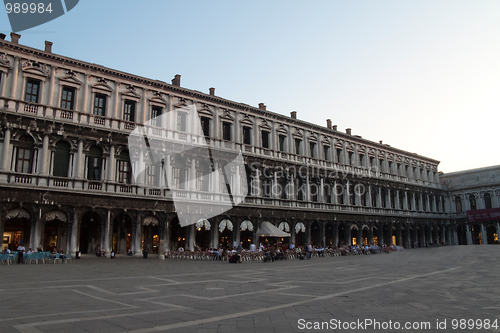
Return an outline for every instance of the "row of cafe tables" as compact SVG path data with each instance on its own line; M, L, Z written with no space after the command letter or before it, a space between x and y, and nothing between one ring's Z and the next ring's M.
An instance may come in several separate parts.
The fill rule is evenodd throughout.
M64 263L68 263L72 259L70 253L61 255L60 253L54 254L50 252L38 252L29 254L25 252L21 261L21 263L30 264L41 264L52 263L54 264L58 262ZM19 261L19 251L13 251L10 253L0 253L0 263L3 265L8 265L20 262Z

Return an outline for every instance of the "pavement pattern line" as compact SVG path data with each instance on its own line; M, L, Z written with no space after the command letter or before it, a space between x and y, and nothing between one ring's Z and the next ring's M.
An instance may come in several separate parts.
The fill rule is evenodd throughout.
M343 296L354 293L380 287L386 286L392 284L404 282L411 280L428 276L447 272L461 268L461 266L448 269L436 271L428 273L396 280L388 282L341 292L318 297L312 299L300 301L266 308L262 308L214 317L179 323L159 326L151 328L124 331L123 333L145 333L166 331L167 330L195 326L215 322L219 322L224 320L237 318L260 313L287 308L308 303L315 301L329 299L334 297Z
M429 276L449 272L463 267L458 266L447 269L435 271L423 274L410 276L386 282L340 292L305 300L265 308L261 308L219 316L172 324L157 326L150 328L123 331L130 333L145 333L165 331L173 329L189 327L231 319L277 310L283 309L309 303L341 296L343 296L389 285L408 281ZM72 323L90 320L97 320L116 317L136 316L146 312L128 312L123 314L108 316L101 316L85 318L66 319L60 320L35 322L27 324L17 325L13 327L21 333L44 333L35 327L37 326L61 324L68 323ZM269 293L273 290L267 290ZM163 312L168 310L159 310ZM147 311L148 314L152 311ZM87 296L96 297L91 295ZM132 305L127 306L134 307Z

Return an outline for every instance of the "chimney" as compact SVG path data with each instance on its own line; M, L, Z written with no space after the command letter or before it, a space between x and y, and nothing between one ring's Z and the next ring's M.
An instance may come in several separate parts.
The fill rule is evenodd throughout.
M333 125L332 129L335 131L337 131L337 125Z
M328 129L332 129L332 124L331 119L327 119L326 122L327 120L327 127Z
M383 141L381 140L378 142L381 144L383 144Z
M212 87L210 88L209 89L209 93L211 96L215 96L215 89L216 88Z
M49 41L45 41L45 52L50 53L52 53L52 47L53 43Z
M5 40L6 35L2 33L0 33L0 38L1 40Z
M293 111L289 114L291 114L291 118L293 119L297 119L297 111Z
M259 109L264 110L266 110L266 105L263 103L259 103Z
M21 37L21 35L13 32L12 31L10 35L11 37L11 42L17 44L19 44L19 40Z
M180 87L180 81L181 75L177 74L176 74L174 78L173 80L172 78L172 85Z
M347 128L346 130L346 134L351 135L351 128Z

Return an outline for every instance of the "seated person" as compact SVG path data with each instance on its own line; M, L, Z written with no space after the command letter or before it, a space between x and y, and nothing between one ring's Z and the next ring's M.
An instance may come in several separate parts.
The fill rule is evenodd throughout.
M127 252L127 254L128 256L132 256L133 254L130 248L129 248Z

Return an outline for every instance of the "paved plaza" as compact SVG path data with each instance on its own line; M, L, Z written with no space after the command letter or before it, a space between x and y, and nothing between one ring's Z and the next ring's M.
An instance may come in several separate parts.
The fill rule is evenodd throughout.
M499 254L500 247L493 245L476 245L415 249L385 254L358 256L316 258L309 260L288 260L271 263L249 262L230 264L226 262L167 259L117 258L113 260L97 258L74 259L72 264L16 265L0 267L2 301L0 307L0 332L44 333L115 332L260 332L322 331L327 332L398 332L404 329L361 326L345 329L341 325L367 321L381 325L427 322L431 322L431 329L409 328L405 332L450 332L454 331L471 332L500 331L494 328L452 330L452 319L500 320ZM441 330L436 329L437 321L441 323Z

